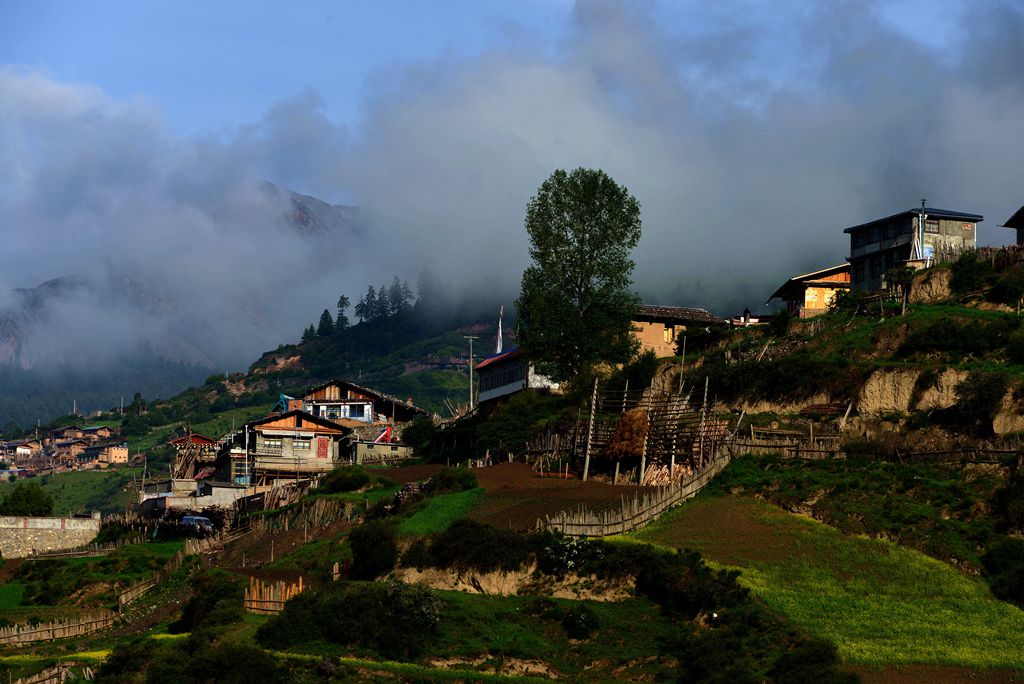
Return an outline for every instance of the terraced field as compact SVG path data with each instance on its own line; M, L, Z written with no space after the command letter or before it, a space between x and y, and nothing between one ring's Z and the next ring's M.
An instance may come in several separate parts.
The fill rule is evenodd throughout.
M992 597L984 582L915 551L882 540L847 536L817 521L792 514L759 500L734 497L699 497L628 538L671 547L697 549L711 562L741 571L740 581L772 608L811 633L835 641L845 662L863 665L936 665L1011 671L1001 673L995 681L1010 681L1024 671L1024 611Z

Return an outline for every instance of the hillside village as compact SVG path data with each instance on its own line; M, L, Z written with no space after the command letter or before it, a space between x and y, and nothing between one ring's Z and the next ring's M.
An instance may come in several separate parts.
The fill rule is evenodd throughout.
M399 396L340 377L311 383L298 372L319 346L359 328L310 335L304 344L270 353L246 375L222 376L171 401L133 404L83 427L66 420L0 444L11 482L0 489L0 547L6 560L0 590L0 643L22 660L0 659L12 678L32 675L125 678L140 662L198 680L198 663L169 665L170 652L150 636L145 652L132 634L151 634L209 657L241 653L272 680L375 681L384 676L427 680L539 680L708 679L703 652L769 681L885 681L895 671L911 681L1018 681L1024 668L1020 541L1021 451L1019 304L1024 291L1018 247L977 248L978 215L921 207L851 228L848 263L788 278L768 299L785 303L777 314L720 316L692 306L642 305L631 319L639 355L581 388L553 381L522 353L502 319L458 330L496 345L471 357L442 352L403 360L410 373L453 373L467 389L446 401L447 417L418 406L416 396ZM82 506L69 518L14 511L22 500L68 496L64 478L116 478L119 505L101 514ZM842 578L866 558L871 558L889 604ZM898 621L903 635L854 636L888 612L906 609L914 615ZM792 577L788 557L827 548L815 575ZM845 602L844 617L827 617L809 600L822 581L831 600ZM328 667L299 655L310 640L340 657ZM933 656L925 633L959 645L961 656ZM962 618L952 623L930 613L938 605L956 605ZM670 634L689 634L675 652L658 645ZM495 619L533 637L507 639ZM325 627L332 611L358 621ZM665 548L698 549L701 554L660 556ZM102 655L63 654L64 642ZM914 594L914 584L943 589L936 596ZM643 635L627 645L620 636L639 626ZM1005 223L1020 233L1024 208ZM777 559L763 544L788 549Z

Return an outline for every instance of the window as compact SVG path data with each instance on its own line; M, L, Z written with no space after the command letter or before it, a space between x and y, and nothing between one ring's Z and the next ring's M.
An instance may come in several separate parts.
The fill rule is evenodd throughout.
M279 438L264 438L262 441L262 447L268 449L275 449L280 450L282 447L282 440Z
M671 343L674 339L675 334L674 331L674 326L665 326L663 333L663 341L666 343Z
M311 441L308 439L295 439L293 442L293 449L298 450L304 450L308 451L311 447Z
M349 416L352 418L363 418L365 415L365 404L349 404Z
M936 234L940 232L939 227L939 221L932 219L926 219L925 222L924 231L927 233L932 233Z

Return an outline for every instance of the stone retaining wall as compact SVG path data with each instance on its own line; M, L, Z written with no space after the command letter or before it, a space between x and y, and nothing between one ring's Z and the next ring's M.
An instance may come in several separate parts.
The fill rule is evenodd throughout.
M16 558L28 556L34 552L38 553L76 548L90 543L100 531L100 520L93 518L19 517L0 517L0 551L4 558Z

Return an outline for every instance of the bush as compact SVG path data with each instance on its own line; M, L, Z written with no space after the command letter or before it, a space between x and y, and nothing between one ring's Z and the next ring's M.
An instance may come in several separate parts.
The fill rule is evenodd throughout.
M981 560L986 578L991 588L993 595L1000 599L1012 602L1024 608L1024 540L1009 538L990 547Z
M371 481L371 477L362 466L342 466L333 469L322 477L317 488L318 493L332 493L357 491L367 486Z
M599 626L599 621L597 616L587 605L579 604L569 609L562 620L562 625L568 637L579 640L588 639L591 635Z
M347 646L357 645L372 649L387 657L408 657L419 652L437 629L440 619L440 601L432 591L423 587L397 582L383 584L374 583L353 585L340 589L332 588L320 591L307 591L286 603L282 613L265 624L257 631L256 638L261 645L271 648L287 648L320 640Z
M806 682L814 682L818 684L852 684L860 680L856 674L838 671L837 667L839 663L836 648L832 643L819 639L808 637L799 642L790 650L784 653L775 663L769 673L770 679L777 684L802 684Z
M958 401L946 413L947 419L954 424L974 431L980 434L993 434L992 422L999 410L1008 387L1008 378L1003 373L974 371L956 386L955 393Z
M964 294L980 290L989 284L993 274L992 266L988 261L980 259L977 253L972 251L961 254L959 258L951 264L952 276L950 282L950 287L955 294Z
M391 521L381 520L371 520L355 528L348 537L353 552L352 578L368 580L390 571L395 567L398 557L395 526Z
M429 550L432 567L451 568L460 571L475 570L481 572L489 572L498 570L511 571L518 569L529 557L529 543L523 536L511 531L501 530L467 519L459 519L433 540Z
M239 577L219 569L201 570L194 574L191 581L192 593L190 598L183 608L181 617L170 626L171 633L196 632L203 628L209 628L231 624L240 620L244 615L243 601L244 593L244 581Z
M20 481L0 502L0 515L11 516L48 516L53 513L54 499L44 491L39 483L32 481Z
M401 440L412 448L414 452L418 452L428 449L436 431L435 425L431 419L427 418L419 418L408 425L401 431Z
M637 391L648 388L651 384L658 367L658 358L652 350L647 350L632 361L613 373L606 384L605 391L620 392L626 388L627 382L629 389Z
M479 487L478 481L474 472L466 468L444 468L431 478L424 488L429 493L435 494L466 491Z

